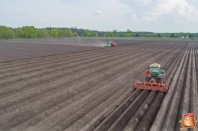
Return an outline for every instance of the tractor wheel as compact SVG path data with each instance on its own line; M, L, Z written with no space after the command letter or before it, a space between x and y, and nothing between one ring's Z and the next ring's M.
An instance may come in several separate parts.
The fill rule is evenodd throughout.
M149 77L145 77L145 81L148 82L150 81L150 78Z
M158 78L157 81L157 83L162 83L163 79L162 81L162 78Z

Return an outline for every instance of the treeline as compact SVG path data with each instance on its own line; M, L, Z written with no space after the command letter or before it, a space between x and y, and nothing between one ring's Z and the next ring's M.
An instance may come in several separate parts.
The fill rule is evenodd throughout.
M0 39L12 39L16 38L20 39L39 38L58 38L77 37L162 37L181 38L189 38L198 37L198 33L162 33L144 32L132 32L131 30L123 31L114 30L112 31L102 31L83 29L79 29L75 27L69 28L57 28L53 27L41 28L36 28L33 26L27 26L15 28L8 27L4 26L0 26Z
M70 37L74 37L78 36L78 34L74 32L72 32L72 30L68 28L62 29L56 28L50 29L44 28L46 29L38 29L33 26L27 26L16 28L12 28L4 26L0 26L0 39L4 39L21 38L26 38L24 39L31 38L55 38Z

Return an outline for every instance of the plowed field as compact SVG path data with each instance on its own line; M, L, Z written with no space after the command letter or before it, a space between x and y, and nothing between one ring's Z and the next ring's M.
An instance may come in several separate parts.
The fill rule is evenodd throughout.
M197 109L198 105L197 101L198 61L198 42L177 41L173 42L169 41L156 41L154 42L139 42L115 48L97 48L84 51L58 54L41 57L36 57L12 61L0 62L0 130L3 131L11 130L16 131L80 131L108 131L149 131L171 131L180 130L181 126L179 121L182 117L182 114L192 112L197 116ZM137 80L144 80L144 74L149 62L153 63L155 62L159 63L166 68L166 83L171 84L167 93L153 91L134 89L134 82Z

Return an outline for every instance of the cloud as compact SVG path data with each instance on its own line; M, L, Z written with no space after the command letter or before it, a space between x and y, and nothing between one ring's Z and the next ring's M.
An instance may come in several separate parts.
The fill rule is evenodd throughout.
M140 19L141 19L148 22L154 22L157 24L163 24L165 25L169 23L170 24L178 24L182 25L186 24L190 22L198 22L198 10L196 9L192 6L185 1L187 0L169 0L163 1L165 0L159 0L157 4L151 9L147 11L143 14Z
M131 14L131 20L135 22L137 22L138 19L136 14Z
M140 2L144 4L148 4L153 0L136 0L134 1Z
M96 10L94 12L95 15L102 15L104 13L100 12L102 11Z
M88 0L36 0L33 1L21 0L6 1L0 0L1 2L0 6L1 10L0 15L0 24L12 27L16 27L28 25L32 25L36 27L73 27L89 29L94 29L104 31L111 31L115 29L120 31L124 31L128 29L135 31L154 31L161 32L184 31L197 31L198 27L197 23L198 21L198 5L197 0L102 0L98 1Z

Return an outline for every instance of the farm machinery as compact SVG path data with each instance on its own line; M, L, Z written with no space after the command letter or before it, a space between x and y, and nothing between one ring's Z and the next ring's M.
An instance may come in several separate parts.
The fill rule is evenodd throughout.
M135 88L140 89L152 90L159 91L167 92L169 88L169 85L167 84L165 84L165 69L161 69L161 65L156 63L152 64L150 64L148 68L148 70L146 70L145 75L145 80L144 82L136 81L135 84Z
M110 41L103 47L117 47L116 43L112 41Z

